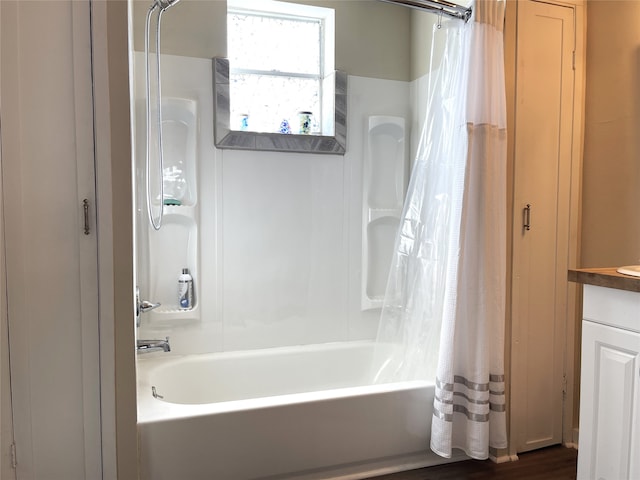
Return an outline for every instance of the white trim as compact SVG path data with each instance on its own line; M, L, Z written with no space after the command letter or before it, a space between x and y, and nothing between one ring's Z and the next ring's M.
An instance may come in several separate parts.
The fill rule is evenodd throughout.
M243 75L259 75L263 76L284 77L290 77L306 79L310 79L319 81L323 79L321 76L314 74L303 74L285 71L271 71L255 69L230 68L230 73L238 74Z
M6 452L10 452L13 444L13 421L11 407L11 391L9 365L8 338L8 322L6 272L6 252L4 242L4 214L2 164L2 131L0 126L0 419L0 452L4 452L0 457L0 478L8 480L15 480L15 469L12 468L11 461ZM0 39L2 27L1 14L2 8L0 8ZM0 81L0 92L2 91ZM0 104L0 115L2 109Z
M81 331L84 444L85 478L100 478L102 470L100 406L100 364L98 318L98 302L97 239L95 229L95 218L93 214L95 203L95 182L93 132L93 111L90 37L91 39L90 6L89 2L72 2L73 56L73 77L75 101L75 120L77 168L78 208L82 212L81 206L86 198L89 206L89 234L80 235L79 247L80 271Z
M582 178L584 146L584 117L586 82L586 7L581 0L576 0L574 5L575 35L574 57L575 61L574 75L574 91L573 134L571 177L570 221L569 230L570 238L576 241L570 241L568 254L569 260L568 266L571 270L580 266L581 246L580 240L581 216ZM567 392L565 397L563 417L563 440L578 444L574 413L577 409L575 405L579 399L573 394L578 390L580 368L579 361L576 357L576 340L579 334L576 327L581 321L582 296L577 284L570 282L568 288L567 317L567 326L565 350L565 373L567 380Z
M18 76L19 68L19 60L17 48L19 36L19 6L17 2L1 2L0 7L3 13L2 51L3 55L1 68L2 76L2 105L3 199L3 226L5 230L3 239L5 259L4 268L7 276L11 273L13 278L24 278L23 265L15 257L15 250L12 256L7 255L9 245L16 241L7 234L6 225L11 224L13 229L21 229L23 218L10 208L4 197L15 198L21 193L20 177L16 170L16 162L7 160L21 157L21 147L18 137L20 133L19 126L23 116L19 105L21 86ZM28 376L28 349L22 329L27 327L26 322L18 322L15 326L11 325L12 333L10 358L11 366L11 402L18 408L12 411L14 440L30 440L31 422L31 415L20 415L22 406L30 403L31 391L29 384L25 380ZM30 441L23 441L20 448L22 477L29 479L32 475L30 468L33 464L33 447ZM17 291L13 296L18 300L12 305L7 301L7 325L19 309L15 304L22 300ZM6 281L3 293L8 297L10 286ZM12 45L12 48L5 50L4 45ZM13 95L6 95L10 90Z
M102 439L102 479L117 479L116 437L115 376L114 300L113 241L111 159L111 149L110 110L107 35L107 1L91 1L92 50L94 89L95 164L96 186L96 226L98 234L98 290L99 294L100 362Z
M495 463L497 464L506 463L517 461L519 460L518 456L516 455L510 455L505 453L504 455L494 456L490 455L489 459Z
M273 0L227 0L227 6L228 10L241 11L258 11L267 12L280 15L296 16L302 18L317 18L335 24L335 11L331 8L298 4Z

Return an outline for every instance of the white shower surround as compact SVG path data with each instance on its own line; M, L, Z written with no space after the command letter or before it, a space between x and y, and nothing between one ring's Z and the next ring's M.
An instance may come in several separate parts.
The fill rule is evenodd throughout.
M426 84L425 77L412 83L349 76L349 133L346 156L218 150L213 147L211 60L166 55L163 60L163 96L195 101L198 113L197 166L198 216L197 231L199 275L195 287L198 300L198 318L144 314L137 338L170 338L173 352L153 354L138 361L138 413L142 479L185 478L287 478L306 479L335 478L354 479L445 462L428 451L430 412L434 386L421 383L369 385L361 363L360 380L349 385L330 375L312 391L290 393L297 383L286 379L287 390L274 390L256 398L187 405L171 404L152 397L149 380L153 368L164 363L187 362L196 368L185 376L205 381L203 370L232 357L236 366L254 364L253 376L269 386L283 380L276 358L288 349L299 355L297 363L308 363L296 373L300 379L315 375L312 360L337 373L362 357L362 341L375 339L380 310L361 310L363 160L369 115L405 117L408 132L420 132L422 116L420 86ZM150 260L144 246L146 224L138 224L138 279L148 283ZM178 272L163 272L157 263L153 275L176 276ZM137 52L133 64L137 73L144 63ZM221 390L234 385L228 381L219 382ZM142 85L136 82L136 93L141 99ZM225 374L234 377L233 368Z
M405 118L407 132L418 131L418 112L413 111L417 81L413 83L349 76L349 136L346 156L334 155L218 150L213 146L212 60L166 55L163 59L163 97L194 100L198 114L197 165L198 218L197 235L199 269L195 289L198 300L198 319L165 318L159 314L144 314L137 338L171 338L172 351L179 354L202 353L376 338L379 310L361 310L361 283L363 159L369 115L385 115ZM138 275L141 288L149 284L149 275L165 277L170 284L181 272L163 271L160 264L149 270L150 259L144 245L147 233L138 229ZM135 53L134 58L137 97L142 98L143 86L139 79L143 61L141 53Z

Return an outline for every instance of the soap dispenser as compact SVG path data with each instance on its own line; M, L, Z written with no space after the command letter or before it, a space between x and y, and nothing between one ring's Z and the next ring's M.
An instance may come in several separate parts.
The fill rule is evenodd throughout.
M178 280L178 305L181 310L188 310L193 308L193 279L190 273L188 268L183 268Z

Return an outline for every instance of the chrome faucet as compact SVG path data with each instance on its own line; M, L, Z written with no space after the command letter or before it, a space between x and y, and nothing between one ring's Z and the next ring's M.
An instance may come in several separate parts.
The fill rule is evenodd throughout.
M165 340L137 340L137 353L148 353L161 350L165 352L170 352L170 348L169 337L166 337Z
M160 303L154 303L146 300L140 301L140 292L139 287L136 286L136 327L140 327L140 317L141 313L145 313L150 311L160 306Z

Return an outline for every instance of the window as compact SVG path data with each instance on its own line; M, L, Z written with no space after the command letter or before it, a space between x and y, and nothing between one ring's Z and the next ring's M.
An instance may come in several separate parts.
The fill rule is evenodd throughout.
M308 133L319 135L333 135L333 112L325 105L329 99L333 102L333 79L325 80L334 70L334 9L265 0L260 1L230 0L228 4L227 26L228 54L230 65L230 126L232 130L245 130L257 132ZM311 112L310 132L300 132L300 122L308 113L301 112Z

